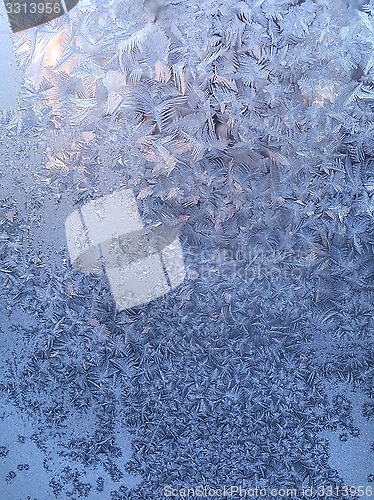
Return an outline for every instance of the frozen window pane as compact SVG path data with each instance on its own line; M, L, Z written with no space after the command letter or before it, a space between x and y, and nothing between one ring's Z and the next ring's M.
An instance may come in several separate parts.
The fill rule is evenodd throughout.
M90 202L68 216L65 225L68 250L74 268L85 273L101 272L101 256L118 310L124 309L148 302L166 293L183 282L185 274L182 250L176 229L157 226L144 229L134 195L131 190L124 189L109 195Z
M129 233L143 228L135 199L131 191L127 190L121 190L103 198L92 201L82 207L82 214L88 231L89 237L94 246L118 235Z
M67 241L69 253L73 267L77 270L86 274L93 273L98 273L102 271L102 266L100 262L100 256L99 247L94 245L88 236L88 233L83 224L83 221L79 211L75 211L67 217L65 224L65 229L68 236Z
M128 265L121 268L107 269L107 273L111 288L118 310L129 308L148 302L167 293L170 289L166 280L160 257L156 254L136 262Z

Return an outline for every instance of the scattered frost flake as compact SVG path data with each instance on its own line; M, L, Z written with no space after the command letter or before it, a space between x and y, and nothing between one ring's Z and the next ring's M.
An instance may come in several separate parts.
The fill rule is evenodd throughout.
M163 195L163 200L169 200L173 199L179 194L184 192L178 187L174 187L169 190Z
M147 198L152 195L154 191L154 187L151 185L149 185L147 186L141 190L136 199L143 200Z
M88 131L86 132L82 132L81 136L85 142L89 142L95 139L95 133L92 131Z

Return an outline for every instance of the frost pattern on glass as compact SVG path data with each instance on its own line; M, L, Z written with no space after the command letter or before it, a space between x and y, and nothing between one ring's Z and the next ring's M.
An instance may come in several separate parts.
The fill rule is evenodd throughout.
M202 2L145 2L144 9L134 2L113 0L104 5L95 1L79 4L70 14L70 20L56 20L45 29L28 31L18 43L18 53L26 75L50 107L54 133L47 153L54 165L61 156L74 152L84 158L94 149L103 154L104 144L113 148L110 162L135 182L142 183L148 164L156 181L177 169L189 177L203 157L216 158L228 165L233 161L250 169L269 162L291 174L302 168L330 168L336 158L336 150L349 145L358 159L366 151L372 151L373 123L369 104L373 99L373 23L369 4L363 12L351 11L343 1L303 2L262 0L254 6L249 2L206 1ZM59 138L62 129L68 143L63 144ZM272 176L273 190L278 190L276 176Z
M143 2L83 0L68 16L12 37L25 80L18 110L0 113L0 209L1 348L7 363L0 372L0 393L32 420L37 435L19 435L19 447L32 438L46 458L45 469L50 482L43 497L152 500L163 497L163 485L175 486L241 484L246 488L284 487L362 485L370 489L374 480L372 435L373 395L373 236L374 232L373 1L304 0L188 1ZM168 230L163 264L173 287L173 262L183 257L186 275L182 284L156 300L119 312L106 275L81 273L72 267L66 248L64 221L72 212L125 186L133 191L144 226L156 228L146 236L158 253L159 231L172 228L177 219L182 252L179 257ZM149 258L136 230L107 243L114 256L108 270L123 264L129 248L142 258ZM6 432L1 432L0 453L6 468L4 496L20 498L21 492L7 494L28 471L18 469ZM76 233L77 256L87 248L88 232ZM131 431L133 450L118 429ZM137 489L127 473L141 476L142 484ZM93 252L86 271L102 261ZM97 481L86 479L86 471L98 470ZM41 496L26 491L23 498ZM125 249L120 259L116 247Z

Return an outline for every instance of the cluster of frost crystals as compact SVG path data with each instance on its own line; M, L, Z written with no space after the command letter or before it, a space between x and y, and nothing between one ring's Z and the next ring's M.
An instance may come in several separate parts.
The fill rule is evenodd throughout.
M221 158L227 165L244 164L250 167L266 161L286 170L326 164L348 145L356 157L361 157L356 144L367 154L372 148L373 57L373 19L369 3L361 13L340 0L231 1L193 0L187 2L171 0L147 0L143 3L113 0L104 4L96 0L81 3L71 12L69 21L64 17L43 28L24 33L17 41L17 51L28 81L28 90L39 104L40 115L53 125L47 153L53 166L60 163L60 170L91 162L99 157L102 162L120 170L135 183L145 178L153 184L176 169L193 171L197 163L205 158Z

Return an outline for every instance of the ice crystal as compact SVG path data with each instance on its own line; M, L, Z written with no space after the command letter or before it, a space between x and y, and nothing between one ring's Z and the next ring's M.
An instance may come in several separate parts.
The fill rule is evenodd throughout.
M333 160L339 149L348 149L355 158L362 158L362 152L371 151L373 65L371 56L373 44L371 15L365 12L357 13L338 0L331 2L262 1L253 6L250 2L174 2L135 4L113 0L104 6L98 2L83 4L71 13L69 22L60 18L47 27L25 33L17 41L19 58L30 85L39 93L39 107L49 105L48 121L53 124L48 154L55 165L61 155L76 155L83 165L94 151L103 156L103 148L111 147L110 167L117 164L136 182L151 182L156 195L165 188L156 179L178 169L183 177L197 168L196 163L207 156L234 165L274 164L283 171L297 172L301 168L324 166ZM75 168L70 160L67 169ZM45 47L41 57L40 46Z

